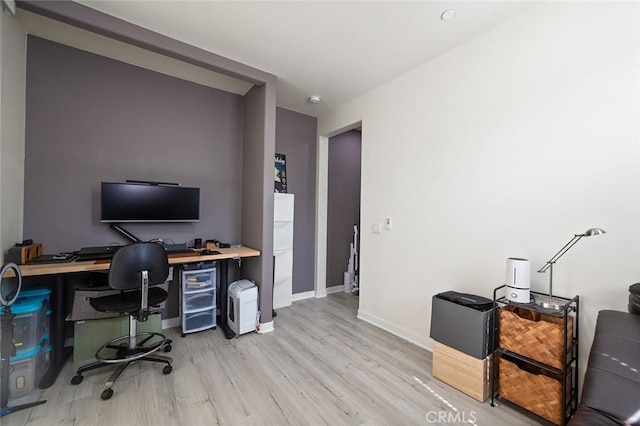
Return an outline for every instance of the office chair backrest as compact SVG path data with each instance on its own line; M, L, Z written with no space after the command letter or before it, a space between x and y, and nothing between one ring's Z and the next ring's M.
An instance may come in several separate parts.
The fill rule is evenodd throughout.
M120 290L124 290L140 288L142 279L142 271L148 271L150 285L156 284L160 284L166 281L169 271L169 267L168 258L165 250L160 244L153 242L147 243L134 243L121 248L115 254L112 259L108 277L108 282L111 287Z

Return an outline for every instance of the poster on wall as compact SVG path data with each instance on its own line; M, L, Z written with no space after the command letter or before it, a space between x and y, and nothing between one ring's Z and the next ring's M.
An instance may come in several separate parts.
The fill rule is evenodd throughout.
M286 156L283 154L275 153L275 193L287 193L287 186L286 163Z

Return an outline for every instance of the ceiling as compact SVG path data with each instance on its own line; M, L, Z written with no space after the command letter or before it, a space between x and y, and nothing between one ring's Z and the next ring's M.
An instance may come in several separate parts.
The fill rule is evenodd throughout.
M539 4L535 2L513 1L313 1L193 1L185 0L163 1L105 1L79 0L85 5L146 28L278 76L277 99L278 106L314 116L319 116L475 37ZM439 18L446 9L455 9L455 19L444 21ZM321 103L313 105L307 101L310 95L321 96Z

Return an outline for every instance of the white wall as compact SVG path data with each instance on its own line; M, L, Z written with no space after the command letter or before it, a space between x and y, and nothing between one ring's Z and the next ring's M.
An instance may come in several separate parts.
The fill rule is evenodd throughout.
M554 293L564 296L581 295L581 352L584 370L598 309L625 309L629 285L640 280L640 256L639 7L637 3L567 2L546 4L516 18L333 111L319 120L319 134L323 137L362 119L362 189L361 284L359 316L425 347L432 348L429 336L432 295L449 289L492 297L492 289L505 283L506 257L517 256L531 259L533 290L546 291L549 276L534 272L575 234L597 226L607 230L605 235L583 239L555 265ZM391 216L394 228L379 235L371 233L371 224ZM326 147L326 138L320 137L320 160Z
M0 15L0 167L2 160L2 124L2 94L2 69L3 59L2 61L3 42L4 38L2 34L5 26L3 17ZM4 255L2 252L4 251L5 243L3 236L4 235L2 223L2 208L3 204L2 199L2 179L1 166L0 168L0 255L2 255L4 262ZM0 12L3 9L0 5Z
M8 248L17 242L22 240L23 218L24 156L25 124L26 38L25 30L18 19L6 13L0 13L0 18L2 22L0 32L1 67L0 80L1 93L0 100L0 205L1 209L0 220L0 253L4 254Z

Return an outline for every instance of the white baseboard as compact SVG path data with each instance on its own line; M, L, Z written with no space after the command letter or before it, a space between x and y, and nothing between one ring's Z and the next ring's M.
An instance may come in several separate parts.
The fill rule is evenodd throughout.
M318 290L315 294L315 298L322 298L327 297L327 293L325 288Z
M433 353L433 340L430 338L421 336L414 333L410 332L376 316L363 311L359 308L357 315L358 318L384 330L427 350Z
M260 327L257 331L258 334L265 334L271 332L273 332L275 328L274 325L274 321L269 321L271 322L264 323L260 323Z
M179 327L180 325L180 317L175 317L173 318L163 319L161 322L161 327L163 330L175 327Z
M297 293L292 295L292 302L294 302L298 301L315 297L315 292L313 291L306 291L308 292Z
M327 287L326 289L326 293L329 294L340 292L342 292L344 291L344 287L343 285L339 285L337 286Z

